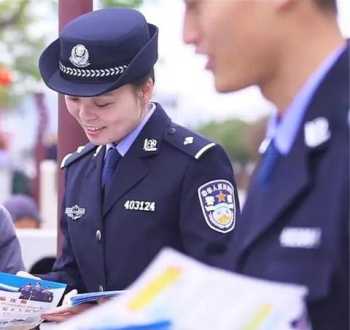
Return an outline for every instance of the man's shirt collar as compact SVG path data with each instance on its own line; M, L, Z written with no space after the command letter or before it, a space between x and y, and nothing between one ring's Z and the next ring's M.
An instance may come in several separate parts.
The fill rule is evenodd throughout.
M339 47L328 56L314 73L309 77L305 83L284 113L283 117L279 120L277 112L273 114L269 121L266 136L269 140L274 139L276 147L280 153L285 155L288 154L295 140L296 135L302 121L307 108L316 90L331 68L336 62L344 51L345 51L346 45Z

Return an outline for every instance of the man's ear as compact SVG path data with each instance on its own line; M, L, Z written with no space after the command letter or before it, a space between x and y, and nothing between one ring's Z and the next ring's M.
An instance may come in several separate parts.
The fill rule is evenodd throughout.
M301 1L310 1L308 0L270 0L274 3L273 4L277 10L286 10L291 8L298 4Z

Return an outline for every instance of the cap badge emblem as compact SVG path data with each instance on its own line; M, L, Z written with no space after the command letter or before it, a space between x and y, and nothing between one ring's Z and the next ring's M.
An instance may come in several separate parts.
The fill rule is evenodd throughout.
M69 58L70 62L75 66L81 68L82 68L86 67L90 65L89 60L89 54L87 49L84 45L80 44L78 44L74 46L71 51L71 55Z

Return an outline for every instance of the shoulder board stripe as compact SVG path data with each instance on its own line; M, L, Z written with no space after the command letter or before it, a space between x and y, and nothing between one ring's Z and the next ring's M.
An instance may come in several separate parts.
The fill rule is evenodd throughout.
M93 156L96 157L101 149L105 146L104 145L100 145L96 150Z
M78 160L88 154L93 152L97 147L97 146L90 143L89 143L84 146L79 146L76 150L76 151L72 153L68 153L68 154L64 156L60 166L60 168L63 168L68 166L74 162Z
M76 151L78 153L80 153L83 149L84 151L85 146L79 146Z
M63 159L61 163L60 168L64 168L66 160L72 155L72 153L68 153Z
M211 143L207 145L202 148L196 153L195 158L195 159L199 159L206 151L215 146L215 143Z

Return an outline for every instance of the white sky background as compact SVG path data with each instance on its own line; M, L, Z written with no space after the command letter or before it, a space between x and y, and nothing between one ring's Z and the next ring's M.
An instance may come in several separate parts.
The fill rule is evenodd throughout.
M182 43L183 0L144 0L145 5L141 9L149 21L159 26L160 30L159 41L159 49L160 59L156 69L156 86L157 92L154 98L162 103L170 115L175 121L193 127L211 120L223 120L229 118L240 118L246 120L254 120L271 111L272 106L263 99L256 88L250 88L236 93L223 95L215 92L211 73L204 70L205 59L194 54L193 48ZM25 150L31 147L35 141L38 120L36 108L31 97L27 98L17 110L0 116L1 128L11 135L11 150L14 155L14 160L20 160L21 151ZM50 43L57 35L57 12L52 11L52 7L41 2L39 10L33 1L33 12L38 18L38 23L31 26L31 33L36 34L44 34ZM46 87L42 86L47 96L47 102L50 114L49 125L49 133L55 134L57 130L57 95ZM350 0L338 0L340 12L339 18L341 27L345 35L350 37ZM172 106L173 101L177 101L177 107ZM26 130L18 130L18 127L26 127ZM22 160L21 165L26 164Z
M227 118L240 118L246 120L254 120L269 113L272 108L271 104L264 100L257 88L253 87L235 93L223 95L216 92L213 85L213 79L211 73L204 70L205 62L204 58L194 54L193 48L184 44L182 40L182 28L184 5L183 0L145 0L141 10L149 21L157 25L160 29L159 38L159 52L160 58L156 68L156 94L154 99L162 103L174 120L180 123L192 126L196 126L210 120L223 120ZM338 0L339 6L339 18L341 27L345 35L350 36L350 0ZM46 21L46 32L50 40L56 33L57 20L56 13L45 14L45 10L41 10L42 19ZM51 123L56 124L57 118L52 118ZM97 8L98 0L94 0L95 4L94 8ZM173 106L176 101L177 107Z
M234 117L246 120L254 120L271 111L272 105L263 99L257 88L253 87L234 93L225 95L216 93L213 84L212 74L204 70L205 58L195 55L192 47L184 45L182 41L182 21L184 6L182 0L145 0L145 4L141 9L149 21L160 27L159 42L160 61L156 73L156 84L158 92L156 98L166 105L176 97L178 101L178 106L176 110L169 112L174 119L181 123L194 126L212 119L221 120ZM344 35L350 37L350 0L339 0L339 20Z
M256 88L251 88L231 94L223 95L215 92L211 73L204 70L205 58L195 55L192 47L184 45L182 41L182 25L184 5L182 0L144 0L144 4L141 9L149 21L159 26L160 30L159 41L160 60L157 66L156 81L157 92L154 98L163 104L173 119L180 123L193 126L211 120L222 120L228 118L239 118L247 120L254 120L267 113L271 110L271 105L264 100ZM19 119L17 117L18 112L10 116L2 126L18 132L18 120L24 120L27 124L28 130L24 131L25 137L19 136L18 141L29 143L34 140L37 119L33 101L28 98L18 110L20 114ZM31 33L36 34L46 34L49 43L57 36L57 13L52 11L52 6L46 6L40 1L40 10L33 5L33 11L38 17L39 22L31 27ZM339 20L344 34L350 37L350 0L339 0ZM44 87L46 93L50 111L50 126L49 131L54 133L57 129L57 94ZM177 108L170 106L177 100Z

